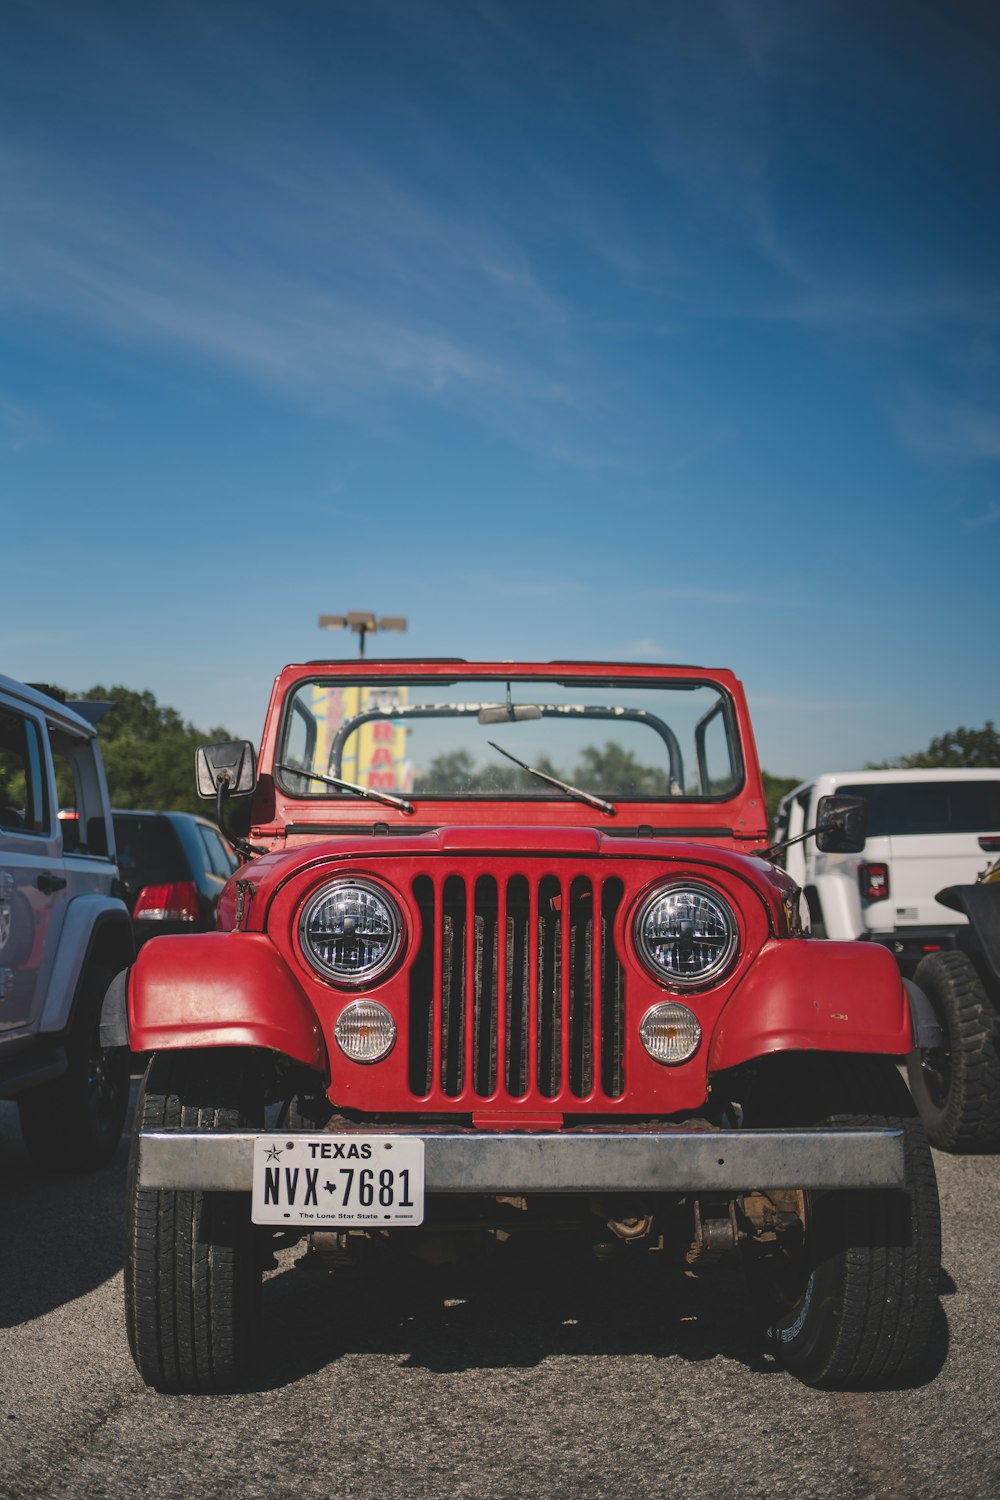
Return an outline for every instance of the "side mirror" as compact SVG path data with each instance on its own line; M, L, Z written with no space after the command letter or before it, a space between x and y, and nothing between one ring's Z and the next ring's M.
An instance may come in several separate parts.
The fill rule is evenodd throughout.
M859 853L863 850L866 838L867 811L864 799L858 797L829 795L820 798L817 808L816 846L819 851L825 853Z
M233 741L198 747L196 754L196 775L198 795L205 799L216 799L220 789L225 788L226 796L246 796L254 791L256 784L256 755L251 741Z

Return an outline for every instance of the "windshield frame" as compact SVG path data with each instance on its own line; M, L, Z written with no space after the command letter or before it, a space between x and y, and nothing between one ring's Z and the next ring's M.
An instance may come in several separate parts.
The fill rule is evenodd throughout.
M365 799L347 790L338 795L332 787L313 792L293 791L277 766L284 757L289 720L295 709L296 696L308 687L318 685L340 688L384 686L433 687L442 691L469 683L510 684L537 689L536 703L544 699L543 686L634 691L638 688L689 692L703 687L717 694L717 700L702 716L697 727L701 731L721 713L732 752L733 780L722 793L668 793L620 791L608 788L596 789L618 804L667 806L680 805L721 805L739 798L746 789L747 773L736 703L727 685L703 670L676 676L667 668L618 675L612 666L605 677L590 666L586 676L567 675L556 667L526 672L520 664L511 663L506 670L472 668L468 671L449 670L445 675L393 670L372 672L371 667L395 666L374 662L360 665L358 670L323 672L324 663L310 663L316 670L296 677L285 687L274 744L274 783L284 799L312 807L355 807ZM553 787L551 794L517 789L424 792L415 788L405 794L410 801L434 807L457 803L465 805L537 805L566 801L566 794ZM637 710L635 717L647 720L645 711ZM665 724L668 734L677 742L672 730ZM443 691L440 707L447 707Z

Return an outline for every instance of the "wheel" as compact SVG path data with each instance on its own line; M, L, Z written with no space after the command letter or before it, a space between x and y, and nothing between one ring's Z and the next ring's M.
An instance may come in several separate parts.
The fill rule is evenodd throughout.
M124 1050L102 1048L99 1035L101 1006L114 974L110 968L95 966L84 976L67 1044L70 1065L63 1075L23 1095L18 1102L22 1136L35 1164L46 1170L89 1171L105 1166L113 1157L121 1137L128 1106L130 1079L128 1054Z
M933 1162L924 1132L898 1071L888 1059L845 1055L818 1057L799 1054L777 1059L761 1076L767 1087L746 1110L745 1124L755 1126L862 1125L902 1127L905 1142L906 1188L804 1192L803 1215L794 1232L780 1233L775 1244L751 1239L743 1248L750 1289L765 1323L767 1346L793 1375L811 1386L839 1389L874 1389L902 1384L919 1374L938 1307L937 1297L940 1256L940 1216Z
M909 1085L931 1142L943 1150L958 1152L990 1149L1000 1145L1000 1051L997 1014L972 962L963 952L942 952L924 956L917 968L913 980L928 997L945 1035L944 1046L934 1049L916 1049L907 1060Z
M232 1389L249 1368L257 1347L260 1317L261 1265L259 1240L250 1219L250 1194L140 1189L138 1185L138 1130L183 1126L207 1129L263 1125L262 1073L257 1054L243 1050L211 1049L153 1055L140 1091L129 1171L125 1256L125 1298L128 1339L137 1368L147 1383L164 1392L205 1392Z

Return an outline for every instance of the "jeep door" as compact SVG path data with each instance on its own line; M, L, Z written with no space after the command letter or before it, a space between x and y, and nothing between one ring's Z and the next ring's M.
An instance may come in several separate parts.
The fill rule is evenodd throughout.
M46 980L46 957L51 964L54 914L60 911L65 895L65 880L60 876L61 840L52 805L52 781L46 727L43 718L16 704L0 700L0 1040L26 1027L37 1013L40 987Z

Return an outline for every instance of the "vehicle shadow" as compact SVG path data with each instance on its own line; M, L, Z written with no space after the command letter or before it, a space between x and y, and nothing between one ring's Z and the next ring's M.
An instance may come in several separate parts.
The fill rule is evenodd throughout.
M559 1252L551 1243L529 1241L466 1255L457 1265L427 1265L400 1253L358 1268L312 1273L290 1266L267 1280L264 1301L264 1350L251 1390L282 1388L352 1353L395 1355L400 1366L438 1372L533 1367L553 1356L640 1355L700 1362L722 1355L763 1376L782 1372L764 1346L763 1332L749 1300L740 1262L734 1257L706 1267L697 1277L630 1248L608 1263L599 1263L588 1253ZM920 1378L910 1384L927 1384L939 1372L947 1354L947 1325L942 1309Z
M553 1245L537 1241L466 1254L457 1265L428 1265L399 1252L362 1267L315 1273L292 1268L269 1280L264 1293L267 1384L282 1385L350 1353L396 1354L402 1366L445 1372L490 1368L531 1367L557 1354L678 1354L696 1361L727 1353L762 1371L773 1368L762 1355L748 1315L739 1269L715 1267L703 1281L629 1253L603 1264L570 1251L558 1255Z
M16 1104L0 1101L0 1328L14 1328L71 1302L107 1281L121 1269L129 1125L112 1163L100 1171L83 1174L44 1173L34 1166L21 1142Z
M502 1244L469 1239L457 1261L431 1265L397 1247L365 1264L329 1272L300 1269L304 1246L281 1252L280 1268L266 1278L264 1290L264 1350L253 1376L241 1389L261 1391L285 1387L351 1354L391 1355L402 1367L438 1372L533 1367L555 1356L639 1355L699 1362L723 1355L764 1376L781 1370L767 1352L736 1256L688 1273L663 1257L628 1245L606 1262L597 1260L586 1246L554 1236L524 1236ZM62 1176L38 1172L21 1144L14 1105L0 1102L0 1327L14 1328L81 1297L121 1270L129 1129L111 1165L98 1173ZM945 1362L948 1346L947 1320L940 1306L923 1371L911 1385L929 1384ZM944 1297L957 1290L946 1270L939 1286Z

